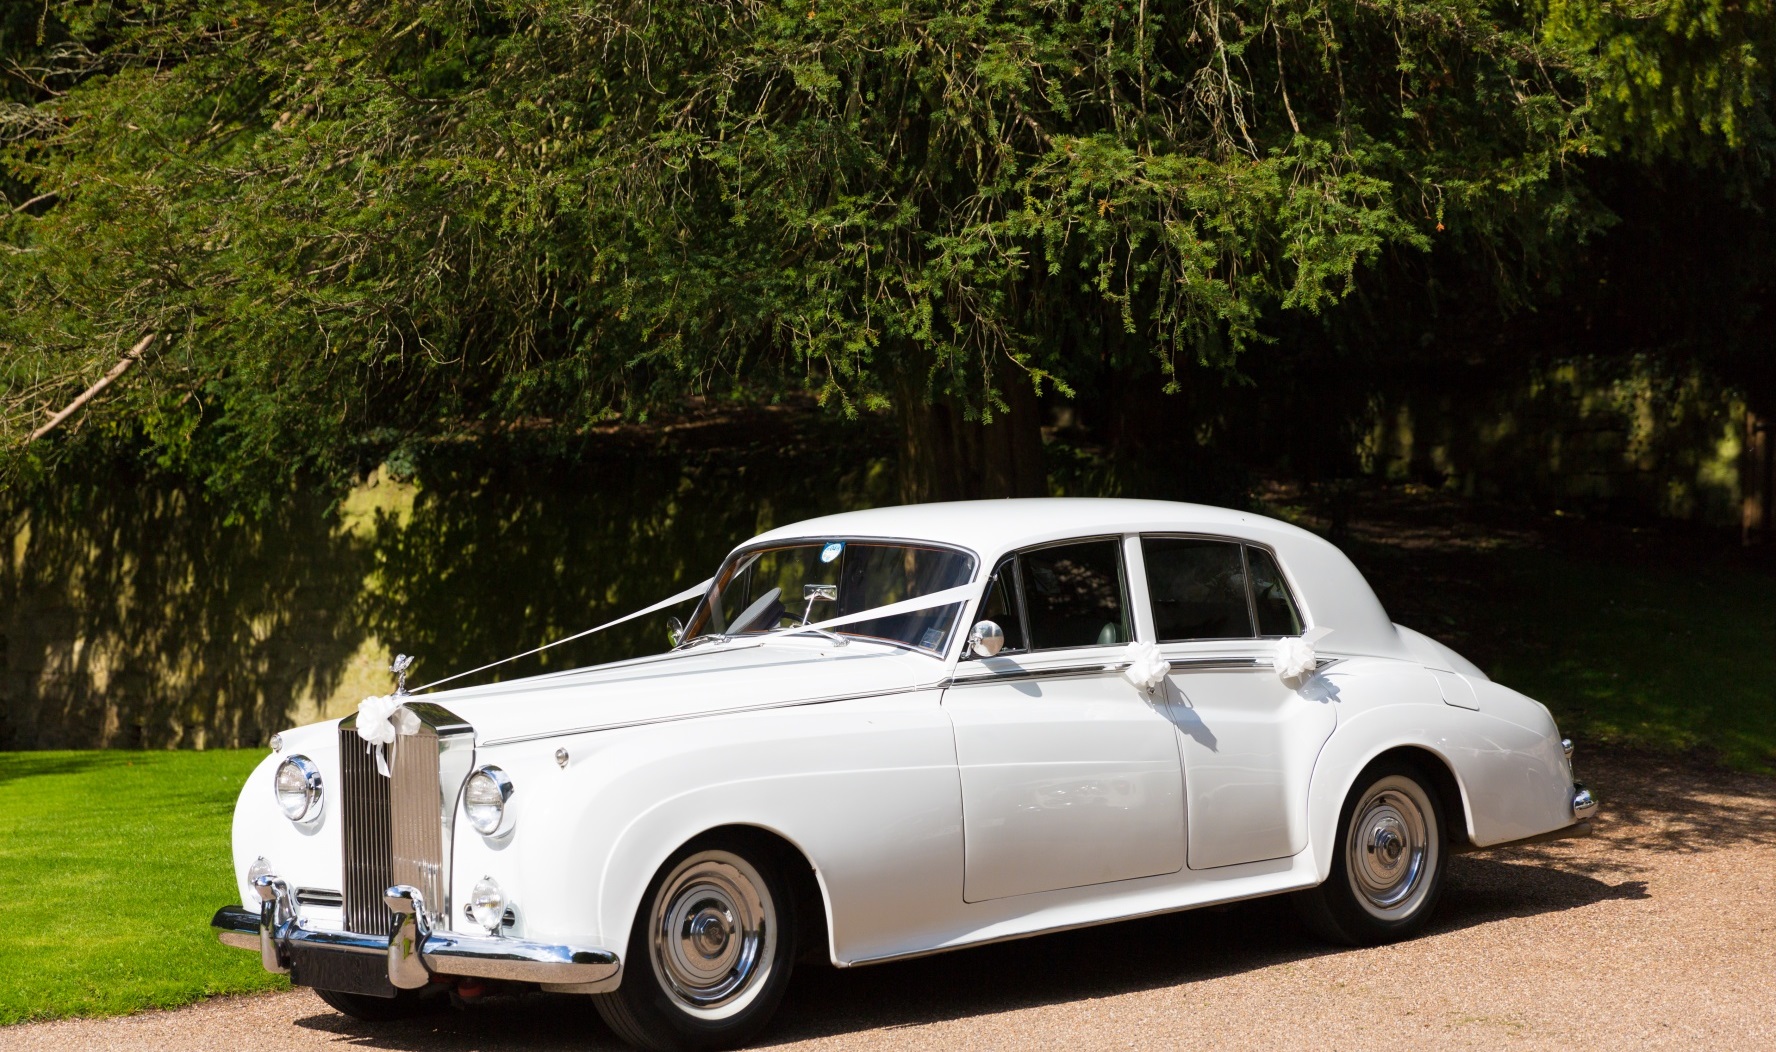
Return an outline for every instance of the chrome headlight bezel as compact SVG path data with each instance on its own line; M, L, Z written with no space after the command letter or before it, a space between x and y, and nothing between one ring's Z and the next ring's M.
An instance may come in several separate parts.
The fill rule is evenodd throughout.
M273 780L274 799L281 813L294 824L307 825L318 821L323 811L324 797L321 773L317 765L305 755L293 755L284 759L274 771ZM291 785L286 786L286 771L292 775Z
M475 769L463 783L462 808L465 818L474 831L485 837L501 837L510 832L513 825L513 810L508 806L516 788L509 776L497 766L485 765Z

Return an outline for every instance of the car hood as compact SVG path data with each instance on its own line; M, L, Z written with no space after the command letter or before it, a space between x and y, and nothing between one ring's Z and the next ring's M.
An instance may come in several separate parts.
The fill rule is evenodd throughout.
M767 642L747 641L705 645L685 651L514 681L415 696L445 708L474 726L478 743L483 745L560 734L907 690L941 680L947 669L942 661L897 647L856 641L842 647L812 637L786 637Z

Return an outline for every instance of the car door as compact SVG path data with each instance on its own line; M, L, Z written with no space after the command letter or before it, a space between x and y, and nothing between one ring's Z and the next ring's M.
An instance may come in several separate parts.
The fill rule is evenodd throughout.
M998 657L962 659L943 701L953 723L962 794L965 860L964 899L971 902L1176 872L1184 868L1183 789L1177 740L1164 700L1135 689L1115 668L1133 631L1122 537L1076 539L1019 552L1001 562L990 580L980 617L1000 623L1007 641Z
M1295 855L1307 846L1307 789L1314 759L1334 728L1337 717L1326 697L1288 687L1274 672L1271 661L1276 639L1302 631L1298 608L1271 551L1223 538L1149 535L1140 538L1140 556L1156 642L1171 664L1169 700L1180 737L1187 794L1189 869L1200 870Z

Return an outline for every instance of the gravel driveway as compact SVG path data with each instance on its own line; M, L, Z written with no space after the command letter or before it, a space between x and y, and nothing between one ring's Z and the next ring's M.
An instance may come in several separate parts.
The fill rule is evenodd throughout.
M791 1049L1381 1048L1776 1049L1776 781L1580 751L1579 770L1604 799L1598 834L1590 840L1457 857L1433 932L1406 944L1366 950L1330 950L1301 933L1284 903L1263 901L1006 944L905 963L846 971L810 969L799 975L766 1042ZM509 997L403 1024L375 1026L344 1018L301 990L292 993L216 1000L187 1009L111 1020L76 1020L0 1029L0 1049L331 1050L593 1050L619 1047L583 998Z

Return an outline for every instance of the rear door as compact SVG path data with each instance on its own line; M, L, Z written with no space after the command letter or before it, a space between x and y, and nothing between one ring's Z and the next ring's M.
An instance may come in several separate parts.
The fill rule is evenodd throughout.
M1139 557L1146 582L1155 639L1171 666L1169 699L1179 735L1187 790L1189 868L1199 870L1295 855L1307 846L1307 790L1314 760L1337 720L1330 701L1286 686L1275 673L1270 660L1278 638L1299 634L1303 626L1286 579L1269 550L1226 538L1150 535L1140 538Z

